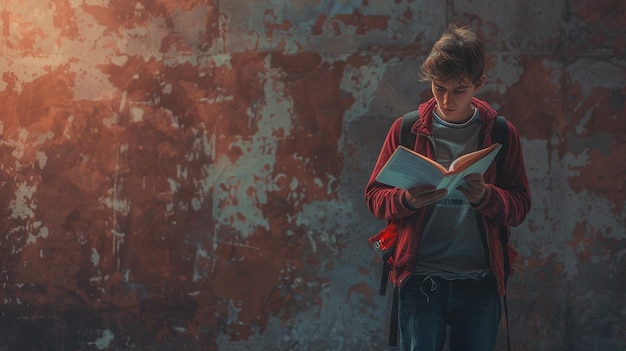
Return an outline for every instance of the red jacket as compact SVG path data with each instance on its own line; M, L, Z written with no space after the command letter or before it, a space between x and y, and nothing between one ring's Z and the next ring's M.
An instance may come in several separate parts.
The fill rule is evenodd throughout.
M517 226L522 223L530 208L530 192L523 159L522 150L516 128L507 120L508 134L507 154L503 163L500 187L494 185L496 177L495 161L484 174L487 190L485 198L475 208L482 216L486 234L492 270L497 280L499 294L504 295L505 289L504 258L499 233L500 226ZM391 281L398 286L402 285L412 273L417 261L421 234L430 211L430 205L413 211L405 207L402 201L403 190L377 182L375 178L381 169L399 144L401 117L392 124L388 133L373 171L365 190L365 197L369 210L378 218L396 222L399 228L398 242L392 260ZM432 113L436 105L434 98L419 106L419 118L412 128L411 132L417 135L414 151L434 159L433 143L431 139L432 122ZM479 120L482 125L483 134L483 148L492 144L491 131L495 123L496 111L486 102L474 98L473 103L480 111ZM514 251L508 248L511 263L515 256Z

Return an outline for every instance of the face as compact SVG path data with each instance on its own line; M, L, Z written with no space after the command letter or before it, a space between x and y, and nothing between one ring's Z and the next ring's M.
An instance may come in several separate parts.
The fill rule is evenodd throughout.
M443 82L432 80L432 91L437 103L437 114L445 121L453 123L462 123L467 121L473 114L472 99L479 89L481 85L476 85L468 80L452 80Z

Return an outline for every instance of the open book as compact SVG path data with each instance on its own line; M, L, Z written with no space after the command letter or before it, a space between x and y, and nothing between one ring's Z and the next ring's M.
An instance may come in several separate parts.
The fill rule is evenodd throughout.
M463 180L466 175L473 173L484 173L496 156L502 146L498 142L487 147L461 156L452 162L448 170L440 164L403 146L399 146L392 155L376 177L376 181L392 186L406 189L410 189L419 185L434 185L439 189L446 188L449 192L455 189Z

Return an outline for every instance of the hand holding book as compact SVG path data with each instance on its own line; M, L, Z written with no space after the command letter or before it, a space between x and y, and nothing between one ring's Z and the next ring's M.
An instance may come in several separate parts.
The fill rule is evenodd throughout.
M406 206L413 209L416 209L436 202L440 199L447 195L448 191L445 189L438 189L431 185L426 185L422 186L418 186L407 190L403 195L404 196L403 200Z
M484 198L486 194L487 190L484 179L482 175L478 173L472 173L467 175L463 178L464 182L460 184L457 188L468 200L471 204L476 205L480 204Z

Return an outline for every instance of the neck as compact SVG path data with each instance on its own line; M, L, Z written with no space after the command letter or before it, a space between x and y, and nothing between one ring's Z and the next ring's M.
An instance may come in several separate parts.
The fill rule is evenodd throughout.
M468 111L461 114L460 116L464 116L457 118L453 119L449 119L442 111L439 106L436 106L435 112L438 117L446 122L454 124L464 124L468 122L475 116L477 108L473 105L470 105L469 109Z

